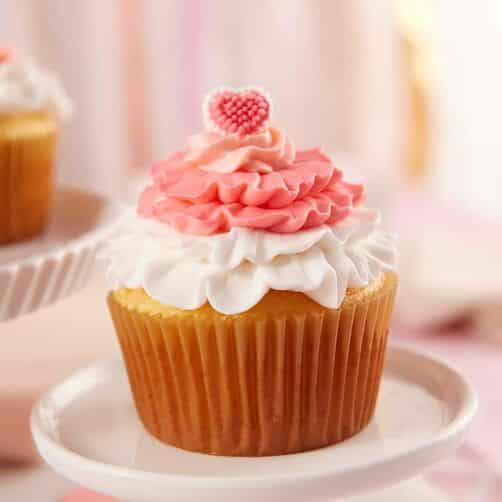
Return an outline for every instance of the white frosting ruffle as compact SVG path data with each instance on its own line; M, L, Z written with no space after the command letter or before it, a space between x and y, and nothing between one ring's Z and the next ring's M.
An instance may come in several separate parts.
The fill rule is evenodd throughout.
M378 230L379 212L359 207L347 219L333 227L324 226L291 234L281 234L235 227L227 233L210 236L199 236L180 234L169 227L153 220L144 219L133 213L127 215L122 234L108 245L102 254L108 263L108 276L112 282L112 287L143 288L152 297L161 303L183 309L195 309L209 302L214 309L225 314L235 314L251 309L270 289L302 292L323 306L330 308L339 307L349 287L359 288L367 286L383 272L395 268L396 254L392 237Z
M44 70L27 60L17 58L0 64L0 113L11 113L41 110L47 110L57 118L62 121L71 114L72 104L59 82L51 73Z

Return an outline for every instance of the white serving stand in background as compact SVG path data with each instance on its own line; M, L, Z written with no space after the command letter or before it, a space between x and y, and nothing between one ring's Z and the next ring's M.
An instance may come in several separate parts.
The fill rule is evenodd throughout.
M372 422L363 432L340 444L308 452L284 456L253 458L215 457L188 452L161 444L144 431L136 415L122 363L117 361L99 363L79 371L43 396L33 410L31 422L33 436L40 453L47 463L61 475L83 486L128 502L235 502L269 502L281 500L289 502L330 501L353 496L357 502L398 502L427 501L442 502L450 500L419 480L379 492L374 492L418 475L435 462L452 453L460 443L477 407L476 395L463 377L440 360L399 347L390 347L388 354L376 414Z
M50 223L46 231L40 236L24 242L0 246L0 321L10 320L49 305L68 296L82 288L86 283L95 261L96 252L99 246L116 228L122 209L120 205L111 202L101 195L72 188L58 188L55 193Z

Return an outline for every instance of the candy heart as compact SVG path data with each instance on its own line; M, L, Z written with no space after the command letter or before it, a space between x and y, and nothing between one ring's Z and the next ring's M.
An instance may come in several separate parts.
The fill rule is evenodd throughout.
M6 46L0 46L0 64L8 61L13 58L14 52L13 48Z
M239 89L241 90L224 89L220 89L208 95L204 102L204 115L206 127L217 131L227 135L236 134L243 136L259 133L265 129L270 118L271 104L269 99L264 92L251 88Z

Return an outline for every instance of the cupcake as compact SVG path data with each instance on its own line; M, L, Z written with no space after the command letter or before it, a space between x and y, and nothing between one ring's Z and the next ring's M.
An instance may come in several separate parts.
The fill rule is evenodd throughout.
M47 224L52 194L54 162L60 122L70 113L70 102L54 77L15 53L12 49L0 47L0 244L10 243L27 239L41 233Z
M152 182L141 195L137 208L127 216L123 231L107 247L108 274L113 286L107 301L121 347L137 412L147 431L162 442L191 451L230 456L278 455L310 450L343 441L362 430L373 417L382 372L388 329L396 291L395 254L392 239L379 229L379 212L364 206L364 187L344 181L342 173L320 149L298 150L283 130L270 125L271 108L269 96L257 89L216 90L204 102L205 131L189 138L184 149L151 167Z

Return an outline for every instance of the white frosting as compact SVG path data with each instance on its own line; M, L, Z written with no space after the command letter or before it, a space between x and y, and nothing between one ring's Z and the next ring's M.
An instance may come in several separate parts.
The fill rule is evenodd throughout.
M10 61L0 63L0 113L12 113L29 111L46 110L60 120L64 120L71 114L72 104L57 79L49 72L40 68L29 61L17 57Z
M347 219L333 227L324 226L291 234L280 234L234 227L230 232L211 236L197 236L181 234L157 221L144 219L131 212L126 218L122 234L108 245L102 256L108 260L108 275L113 287L144 288L149 295L161 303L183 309L195 309L209 302L214 309L225 314L234 314L243 312L256 305L270 289L302 292L327 308L339 308L348 287L360 288L367 286L383 272L395 268L396 254L392 237L378 230L379 212L359 207Z

